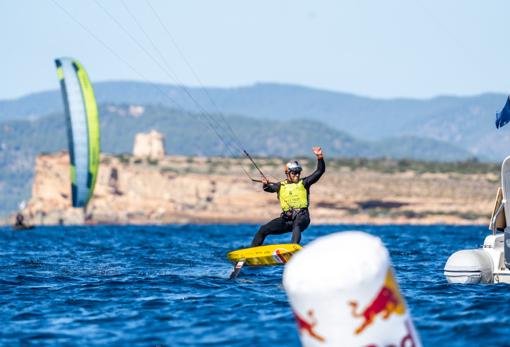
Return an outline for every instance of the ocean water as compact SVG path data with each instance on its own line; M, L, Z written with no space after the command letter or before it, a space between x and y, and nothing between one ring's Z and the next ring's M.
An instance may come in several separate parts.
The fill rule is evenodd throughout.
M227 280L232 266L224 259L227 251L248 245L257 227L248 225L228 226L220 225L196 226L127 226L43 227L28 231L16 232L6 228L0 230L0 346L27 345L212 346L300 346L298 335L282 284L283 267L245 268L237 281ZM480 247L487 232L485 227L445 226L312 226L302 235L304 244L320 236L343 230L361 230L380 236L390 251L397 277L424 346L508 346L510 328L510 287L506 285L447 285L442 270L448 256L457 250ZM267 238L266 243L289 242L288 234Z

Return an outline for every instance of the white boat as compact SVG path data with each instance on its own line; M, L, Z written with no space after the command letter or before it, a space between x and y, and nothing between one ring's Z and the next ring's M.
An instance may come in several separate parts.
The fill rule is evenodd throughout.
M501 188L498 193L494 210L491 219L489 227L492 233L485 238L482 248L462 250L456 252L449 257L444 268L444 275L449 283L466 284L489 283L510 283L510 227L506 227L510 224L509 216L510 218L510 156L503 161L501 172Z

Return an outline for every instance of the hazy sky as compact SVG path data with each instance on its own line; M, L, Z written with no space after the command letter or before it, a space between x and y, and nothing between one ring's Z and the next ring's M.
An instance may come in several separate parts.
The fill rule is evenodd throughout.
M268 0L171 0L89 0L85 1L51 0L0 0L0 29L2 33L0 99L13 98L37 91L59 88L52 59L62 56L73 56L83 63L93 81L120 80L156 81L164 83L232 87L262 82L291 83L375 97L415 97L424 98L444 94L469 95L487 92L510 92L510 49L508 34L509 1L446 0L294 0L290 1ZM150 6L155 10L170 33L159 23ZM197 81L187 64L192 67L201 82ZM166 63L171 69L170 73L162 70Z

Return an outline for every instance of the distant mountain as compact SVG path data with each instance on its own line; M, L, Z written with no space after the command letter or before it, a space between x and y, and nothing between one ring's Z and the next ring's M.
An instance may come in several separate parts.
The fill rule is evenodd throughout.
M401 136L373 142L372 146L387 157L391 158L404 159L412 158L427 161L455 161L475 158L473 155L455 145L445 142L432 139L422 138L414 136Z
M286 121L303 119L316 121L365 141L380 140L391 137L426 138L449 143L470 152L474 155L492 160L500 160L510 153L510 133L506 128L497 132L494 126L495 112L501 109L507 96L502 94L487 94L469 97L446 96L423 100L409 99L376 99L291 85L271 84L257 84L249 87L229 88L184 88L177 86L136 82L104 82L93 84L99 104L123 104L158 105L195 112L220 112L226 114L236 114L259 119ZM53 112L61 112L62 108L59 91L49 91L30 95L14 100L0 101L0 117L3 121L15 119L37 118ZM192 100L187 93L192 94Z
M101 147L103 152L114 153L131 153L135 135L140 132L145 132L155 129L165 134L167 152L176 155L241 155L235 142L239 143L253 154L260 156L310 156L312 145L322 145L329 156L340 157L363 157L367 158L382 157L440 160L466 159L472 157L470 153L447 143L434 140L411 137L392 138L379 141L365 141L357 139L346 133L327 126L321 122L306 120L282 121L258 119L240 116L204 114L180 111L159 106L148 106L134 110L133 106L125 105L105 105L100 108ZM58 151L67 149L66 129L63 114L55 113L36 119L7 121L0 125L0 152L21 151L37 153Z

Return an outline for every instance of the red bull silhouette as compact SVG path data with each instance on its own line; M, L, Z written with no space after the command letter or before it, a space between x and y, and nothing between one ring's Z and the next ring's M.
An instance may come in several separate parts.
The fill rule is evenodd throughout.
M349 302L349 304L352 308L352 315L357 318L361 316L364 320L362 324L355 330L355 334L360 334L369 326L373 323L374 319L379 315L384 319L388 319L393 313L403 315L406 310L405 304L402 298L398 287L394 279L391 269L388 269L385 281L383 286L378 293L375 298L362 312L358 313L356 311L358 307L358 303L353 301Z
M316 333L314 329L317 324L317 321L314 316L313 310L309 310L308 312L308 316L310 320L310 322L302 318L295 312L294 313L295 318L298 326L298 331L301 333L305 332L310 336L318 340L319 341L323 342L325 341L324 337L321 336Z

